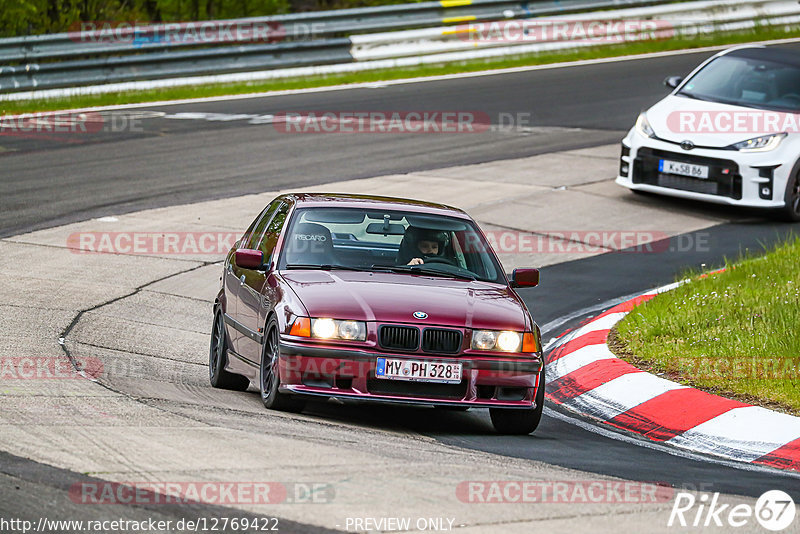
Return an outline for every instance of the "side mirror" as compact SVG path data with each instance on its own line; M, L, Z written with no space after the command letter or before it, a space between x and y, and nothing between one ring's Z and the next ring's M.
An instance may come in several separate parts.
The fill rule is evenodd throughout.
M670 76L665 79L663 83L667 87L673 89L677 87L683 81L683 77L679 76Z
M244 249L240 249L235 252L235 259L237 266L248 269L261 270L263 265L263 254L261 250Z
M534 287L538 285L540 276L539 270L534 268L525 268L523 269L514 269L512 273L510 285L514 288L527 287Z

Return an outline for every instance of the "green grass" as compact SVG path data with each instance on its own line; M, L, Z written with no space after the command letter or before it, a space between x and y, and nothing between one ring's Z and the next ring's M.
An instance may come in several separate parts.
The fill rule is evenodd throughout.
M653 372L662 373L671 379L712 392L794 413L800 412L800 239L781 244L762 257L753 257L728 265L725 272L698 279L696 272L693 280L638 307L617 325L611 348L624 358Z
M366 71L355 73L241 83L191 86L145 91L123 92L55 99L0 102L0 114L6 114L126 104L164 100L197 98L293 89L300 89L345 84L383 81L406 78L545 64L648 53L663 51L734 44L756 41L800 37L800 28L789 28L759 27L750 31L724 34L703 35L690 38L676 38L654 41L644 41L608 46L593 47L548 53L501 58L490 60L477 60L404 68Z

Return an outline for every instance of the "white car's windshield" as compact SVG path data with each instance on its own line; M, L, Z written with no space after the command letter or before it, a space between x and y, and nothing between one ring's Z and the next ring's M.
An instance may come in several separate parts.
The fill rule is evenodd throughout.
M506 283L504 275L487 242L470 220L422 213L351 208L302 208L295 212L287 231L278 269L336 269L382 271L439 276Z
M742 55L729 54L720 57L709 63L690 79L677 94L697 99L755 108L793 112L800 111L800 68L797 64Z

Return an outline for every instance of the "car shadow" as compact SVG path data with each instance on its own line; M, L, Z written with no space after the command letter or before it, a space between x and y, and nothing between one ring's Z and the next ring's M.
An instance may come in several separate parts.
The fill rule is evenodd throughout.
M445 408L383 405L378 404L354 403L341 404L336 402L310 401L302 413L305 415L382 430L404 431L427 435L498 435L494 430L490 420L488 410L474 408L467 411L461 411Z
M635 193L631 191L628 195L621 197L623 201L698 217L710 217L732 222L765 223L774 224L777 220L774 211L770 210L711 203L697 200L674 197L646 192Z

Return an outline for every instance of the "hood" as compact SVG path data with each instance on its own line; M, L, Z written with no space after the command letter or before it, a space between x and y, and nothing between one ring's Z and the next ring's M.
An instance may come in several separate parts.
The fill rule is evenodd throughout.
M776 131L764 130L764 114L777 114L782 118L777 124L784 125L783 119L792 114L760 110L753 108L699 100L681 96L670 95L647 110L647 118L656 135L661 139L678 143L688 140L698 146L721 148L752 138L767 134L781 133L784 129L780 128ZM751 116L754 112L759 116L759 120L748 119L748 112ZM737 128L734 122L735 117L742 121Z
M377 273L338 271L297 271L282 272L284 280L298 296L311 316L370 321L407 323L471 328L523 330L529 327L524 306L510 289L501 285L482 282L390 273ZM427 320L416 320L412 314L417 311L428 313Z

